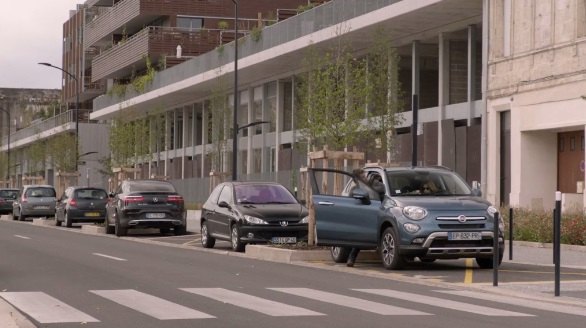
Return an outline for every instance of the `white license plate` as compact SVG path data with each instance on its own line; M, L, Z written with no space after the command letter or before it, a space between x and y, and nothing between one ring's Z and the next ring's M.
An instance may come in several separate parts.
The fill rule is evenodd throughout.
M287 244L296 243L296 237L272 237L272 243L275 244Z
M482 236L480 232L449 232L448 235L448 240L481 240Z
M152 219L156 219L165 218L165 213L146 213L146 218Z
M41 210L45 210L51 208L48 206L35 206L34 209Z

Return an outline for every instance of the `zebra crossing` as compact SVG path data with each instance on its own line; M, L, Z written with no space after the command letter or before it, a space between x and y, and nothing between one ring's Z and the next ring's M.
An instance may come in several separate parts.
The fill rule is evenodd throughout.
M521 302L510 297L489 295L479 292L451 290L436 290L425 294L411 293L390 289L348 289L337 292L306 288L283 288L269 287L252 293L261 293L264 297L224 288L177 288L179 303L132 289L108 290L88 290L87 293L159 320L214 320L231 311L220 311L216 313L206 313L185 305L191 296L200 300L211 300L229 307L237 307L266 316L277 317L315 317L333 315L331 308L320 309L314 305L324 303L345 309L349 308L374 315L391 316L426 316L441 315L439 311L435 313L430 308L447 309L475 314L480 316L521 317L532 317L536 314L508 310L510 304L516 304L521 308L542 310L582 316L586 316L584 308L555 305L539 301ZM0 292L0 297L41 324L56 323L91 322L100 322L99 313L91 315L59 299L40 291L33 292L29 291L17 292ZM285 293L290 301L291 297L311 300L313 305L310 309L274 300L281 299ZM490 302L491 306L471 304L472 299L480 299ZM416 310L414 304L426 305L425 311ZM376 296L376 301L367 299ZM457 298L451 300L444 297Z

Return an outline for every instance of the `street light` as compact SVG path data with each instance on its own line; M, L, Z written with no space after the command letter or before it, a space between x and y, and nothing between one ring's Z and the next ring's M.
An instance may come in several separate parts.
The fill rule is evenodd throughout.
M237 169L238 135L237 113L238 99L238 0L231 0L234 4L234 25L235 29L234 46L234 90L233 119L233 141L232 172L232 181L237 181Z
M8 128L7 147L7 165L6 180L8 181L10 178L10 172L9 174L10 168L10 134L11 120L10 111L5 109L0 108L0 111L2 111L6 113L8 118Z
M39 63L39 65L50 67L60 70L66 74L70 77L75 81L76 97L76 107L74 113L75 113L74 117L75 123L75 157L74 155L75 161L75 171L78 172L78 163L79 141L79 108L80 104L79 97L79 83L77 77L69 72L61 68L45 62Z

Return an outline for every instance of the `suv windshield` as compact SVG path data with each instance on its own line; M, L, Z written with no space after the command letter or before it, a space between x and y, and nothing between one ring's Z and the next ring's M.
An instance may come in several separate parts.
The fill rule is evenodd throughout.
M415 195L432 196L459 196L470 195L471 191L467 183L460 178L457 174L447 171L405 170L403 171L391 171L387 172L388 179L392 196L411 196Z

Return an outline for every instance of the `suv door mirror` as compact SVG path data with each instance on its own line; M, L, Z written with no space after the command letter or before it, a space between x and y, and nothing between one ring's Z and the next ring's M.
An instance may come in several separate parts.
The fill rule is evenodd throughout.
M361 200L364 204L369 204L370 202L370 198L368 192L363 189L359 188L355 188L351 191L350 195L352 198Z

